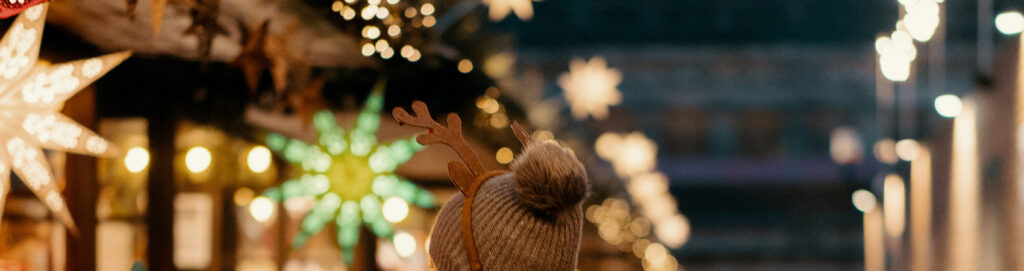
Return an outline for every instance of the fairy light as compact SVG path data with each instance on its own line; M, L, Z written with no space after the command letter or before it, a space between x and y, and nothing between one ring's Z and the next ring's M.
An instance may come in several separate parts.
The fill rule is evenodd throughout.
M502 164L510 164L514 157L514 154L510 148L506 147L502 147L496 152L495 157L496 161Z
M408 233L403 231L399 231L401 232L396 233L392 240L395 248L396 253L401 257L405 258L413 255L416 251L417 244L416 243L415 237Z
M425 16L427 16L431 15L435 12L435 8L433 4L429 3L424 3L421 7L419 12Z
M957 116L961 111L963 107L962 102L958 96L950 94L945 94L937 97L934 101L934 107L937 113L941 116L945 118L953 118Z
M392 25L388 27L387 34L392 37L396 37L400 35L401 33L401 28L397 25Z
M248 152L246 160L248 168L255 173L262 173L269 169L271 162L271 152L266 147L260 146L255 146Z
M1013 35L1021 33L1024 28L1024 15L1017 11L1008 11L998 14L995 18L995 26L999 32L1005 35Z
M912 161L916 157L919 146L916 140L910 139L903 139L895 143L895 150L896 154L901 160L906 161Z
M212 157L210 151L206 148L201 146L197 146L188 150L186 154L185 159L186 166L189 171L193 173L200 173L206 171L209 167L212 161Z
M374 54L376 50L374 45L371 43L366 43L362 46L361 51L361 53L365 56L370 56Z
M259 222L265 222L270 219L274 212L274 203L268 198L263 196L259 196L250 201L249 206L249 210L250 214L253 218Z
M422 22L423 26L428 27L433 27L436 23L436 18L433 16L432 16L429 15L424 17Z
M377 39L380 35L381 34L379 28L375 26L372 25L368 25L363 28L362 32L362 36L368 39Z
M150 157L149 153L144 148L140 147L133 147L127 151L125 156L123 160L125 166L128 171L132 173L138 173L144 170L148 166Z
M386 220L392 223L397 223L403 221L407 216L409 212L409 207L407 202L402 199L398 197L390 197L383 203L382 208L382 214Z
M473 63L468 59L461 59L458 63L457 65L458 71L465 74L471 72L473 69Z

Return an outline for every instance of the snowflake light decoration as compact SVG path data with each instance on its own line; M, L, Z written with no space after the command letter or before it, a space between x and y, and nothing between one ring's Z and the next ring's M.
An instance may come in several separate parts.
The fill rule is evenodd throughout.
M500 21L509 15L507 14L514 12L520 19L527 20L531 19L533 15L533 10L531 0L483 0L483 3L489 6L489 18L493 21Z
M98 57L53 65L38 61L41 38L48 4L44 3L28 8L16 19L0 42L0 211L10 187L9 179L12 169L30 189L72 232L76 229L65 202L61 196L49 165L42 150L47 149L97 156L115 156L120 152L115 146L59 112L66 100L104 74L129 56L130 52L121 52Z
M300 231L293 241L293 247L302 246L312 235L321 231L326 224L333 220L337 229L337 242L342 249L345 262L351 262L352 249L357 243L361 226L366 225L377 237L390 238L393 233L391 226L382 211L384 199L390 202L400 201L404 207L411 203L426 208L434 207L435 200L431 193L394 174L397 168L424 147L415 141L415 137L379 144L376 135L380 122L380 113L384 100L378 91L370 95L362 112L358 115L354 128L346 133L338 124L330 111L320 111L314 115L313 124L317 134L317 144L308 144L300 140L286 138L279 134L271 134L266 138L268 148L280 154L289 162L301 168L302 174L299 178L286 181L278 188L273 188L265 193L269 197L280 200L299 197L314 197L316 202L310 212L303 219Z
M585 119L589 114L597 119L604 119L608 113L608 106L621 103L622 96L617 87L622 80L622 73L615 69L608 68L605 59L601 57L595 57L588 61L581 59L573 59L570 63L569 71L559 76L558 85L564 89L564 94L574 117L578 119Z

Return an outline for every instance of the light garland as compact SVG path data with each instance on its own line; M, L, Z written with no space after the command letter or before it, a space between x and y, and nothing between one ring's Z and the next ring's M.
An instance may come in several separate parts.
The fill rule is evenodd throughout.
M481 0L485 5L489 6L488 17L493 21L500 21L507 17L509 13L514 13L519 18L523 20L530 20L533 15L532 0Z
M44 3L28 8L16 19L0 42L0 199L0 211L10 186L9 179L11 169L41 201L72 231L76 229L65 202L61 195L42 149L48 149L96 156L113 157L118 155L120 151L117 147L58 111L65 101L128 57L130 52L121 52L93 58L53 65L38 60L41 39L48 4Z
M278 188L273 188L264 193L271 198L281 200L305 197L311 197L316 199L311 211L303 219L300 231L293 241L293 247L300 247L314 234L320 232L327 223L333 220L337 229L337 241L343 250L343 260L351 262L353 249L358 241L361 226L366 225L377 237L390 238L394 233L389 222L401 221L408 212L407 204L412 203L427 209L435 205L435 198L428 192L394 174L397 167L407 161L423 147L412 138L396 140L386 144L378 143L376 133L380 124L380 112L383 106L383 96L378 92L373 92L369 97L362 112L358 115L354 128L346 133L337 123L331 111L322 111L314 115L313 124L318 136L317 143L311 145L296 139L288 139L279 134L270 134L266 140L267 146L301 169L302 175L298 178L286 181Z
M436 9L433 3L407 0L335 0L331 6L332 11L337 13L346 22L358 23L358 33L362 39L361 52L365 57L377 56L385 60L393 58L397 55L411 62L415 62L422 58L422 52L417 47L422 38L416 35L437 24Z

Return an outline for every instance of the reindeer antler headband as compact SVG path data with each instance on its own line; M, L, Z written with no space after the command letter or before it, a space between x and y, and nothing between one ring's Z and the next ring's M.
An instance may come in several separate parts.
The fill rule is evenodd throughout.
M473 239L472 228L472 203L479 187L485 182L493 177L504 173L504 171L486 171L480 160L475 154L464 137L461 130L461 120L457 114L449 113L447 117L447 127L441 125L433 120L425 103L415 100L412 105L415 116L410 115L405 109L398 107L393 110L393 115L400 125L407 125L429 129L428 133L417 136L417 142L423 145L437 144L441 143L449 146L458 154L462 161L450 161L447 166L451 180L464 196L461 220L461 231L471 270L478 270L482 269ZM524 146L532 144L533 140L526 131L515 122L511 125L515 135Z

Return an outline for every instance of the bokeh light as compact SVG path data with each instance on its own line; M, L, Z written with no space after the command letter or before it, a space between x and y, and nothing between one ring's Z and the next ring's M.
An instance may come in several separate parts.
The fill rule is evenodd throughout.
M865 213L873 211L877 205L877 198L870 191L859 189L854 191L852 195L852 202L856 209L860 211Z
M200 173L206 171L209 167L212 161L212 156L210 152L207 148L201 146L197 146L190 149L186 154L185 160L187 169L193 173Z
M905 224L906 202L905 187L903 179L898 174L888 174L884 180L883 203L883 213L886 232L893 237L899 237L904 231Z
M269 169L271 162L271 154L270 150L263 146L255 146L249 151L246 159L248 168L253 172L258 173L262 173Z
M1021 33L1024 28L1024 15L1017 11L1008 11L998 14L995 18L995 26L999 32L1005 35L1013 35Z
M383 203L382 208L382 213L385 219L391 223L395 223L403 221L407 216L409 212L409 207L407 202L402 199L398 197L390 197Z
M934 102L934 106L937 113L946 118L951 118L955 117L961 113L963 107L961 99L958 96L949 94L937 96Z
M273 215L274 211L274 204L268 197L260 196L253 199L249 204L249 211L251 216L256 220L262 223L267 221Z
M398 231L393 238L393 243L397 254L402 257L408 257L413 255L416 251L417 244L415 238L410 234L406 232L402 231Z
M907 161L911 161L917 156L917 152L919 145L917 141L912 139L903 139L895 143L895 151L897 156L902 160Z
M830 147L830 154L834 162L841 165L857 163L862 159L863 153L862 149L863 147L857 133L850 127L844 127L837 127L831 134Z
M144 170L149 164L150 156L148 152L145 148L139 147L133 147L127 151L125 156L123 160L125 166L128 171L132 173L138 173Z

